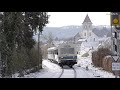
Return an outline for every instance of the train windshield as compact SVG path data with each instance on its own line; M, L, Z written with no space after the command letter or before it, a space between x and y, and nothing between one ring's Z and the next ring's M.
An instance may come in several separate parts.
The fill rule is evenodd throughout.
M74 48L61 48L60 51L61 54L74 54Z

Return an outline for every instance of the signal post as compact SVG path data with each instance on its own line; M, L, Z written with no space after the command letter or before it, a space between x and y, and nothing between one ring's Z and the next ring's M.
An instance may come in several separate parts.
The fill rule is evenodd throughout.
M112 44L111 42L112 46L112 50L114 54L115 55L111 57L113 57L112 68L112 72L113 70L117 79L117 75L120 74L120 12L111 12L110 17L111 15L111 38Z

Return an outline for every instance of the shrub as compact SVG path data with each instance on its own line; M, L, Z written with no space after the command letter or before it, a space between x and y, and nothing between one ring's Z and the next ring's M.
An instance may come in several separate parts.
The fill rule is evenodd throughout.
M110 50L107 48L99 48L98 50L93 52L92 55L92 60L93 64L97 67L103 67L101 66L106 67L102 65L103 61L103 58L108 55L111 55L112 54ZM105 61L104 61L105 63L107 62Z
M35 68L38 67L38 50L34 48L31 49L29 53L28 54L25 48L22 48L18 53L16 49L14 49L14 50L12 58L12 66L11 64L12 69L12 73L18 72L19 74L20 72L20 76L24 76L23 75L24 72L29 73L34 72L39 70ZM40 67L39 69L41 69ZM41 59L42 61L42 58Z

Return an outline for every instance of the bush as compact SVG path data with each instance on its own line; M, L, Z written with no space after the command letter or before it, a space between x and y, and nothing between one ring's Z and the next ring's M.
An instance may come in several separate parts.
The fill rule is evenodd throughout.
M14 50L12 58L12 66L11 64L12 69L12 73L19 72L21 77L22 75L23 77L23 72L26 71L24 72L29 73L34 72L39 70L35 68L37 67L38 69L38 50L34 48L32 48L29 52L29 54L24 47L23 49L22 47L21 51L17 52L17 51L15 48ZM40 67L39 69L41 69ZM42 58L41 59L42 61ZM29 69L31 70L28 70Z
M106 67L102 65L103 61L103 58L108 55L111 55L112 54L110 50L107 48L99 48L98 50L93 52L92 55L92 59L93 65L95 65L97 67L103 67L101 66ZM105 63L107 62L105 61L104 61Z
M116 72L112 71L112 67L113 57L112 59L111 55L115 55L107 48L100 48L96 51L93 51L92 54L92 64L97 67L101 67L105 70L113 73L114 75L115 73ZM118 70L117 75L120 76L120 71L119 72Z
M48 55L47 48L48 50L48 45L42 45L41 48L42 46L41 50L43 55L42 55L44 59L47 59L47 53Z
M97 51L93 51L92 54L92 62L94 66L98 67L99 66L98 57L98 53L97 55L98 52Z
M107 71L112 72L112 62L113 58L110 56L106 56L103 58L102 67L103 69Z

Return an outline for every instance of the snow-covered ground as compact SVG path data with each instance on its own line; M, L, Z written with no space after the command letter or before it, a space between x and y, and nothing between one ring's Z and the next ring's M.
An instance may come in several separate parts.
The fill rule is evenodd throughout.
M51 63L51 62L47 60L43 60L43 69L38 72L27 74L29 75L24 75L24 77L20 77L21 78L58 78L61 72L61 68L57 65L53 63ZM12 76L14 77L12 78L18 78L20 78L16 76L18 76L18 74L17 74Z
M76 79L77 78L115 78L115 76L111 73L105 71L100 68L93 67L93 65L91 65L91 58L89 57L78 57L81 59L78 59L78 63L77 64L73 66L75 68L77 75ZM61 74L62 70L57 64L51 63L51 62L47 60L43 60L43 69L38 72L29 74L24 76L25 77L20 77L23 78L59 78L60 74ZM68 68L64 67L64 72L61 78L74 78L74 74L73 70L70 69L72 68L66 67ZM17 75L14 75L13 79L14 78L18 78ZM86 66L88 66L88 70L86 70Z
M85 78L99 78L97 77L104 78L115 78L115 77L112 73L102 70L102 68L97 68L92 65L92 61L90 56L88 57L82 57L78 56L78 62L77 66L80 66L80 68L77 67L78 71L79 70L83 69L81 70L85 72L82 73L86 75L85 76L83 75ZM88 67L88 70L86 70L86 67ZM83 77L82 76L82 78L83 78Z
M90 45L90 42L86 43L83 43L83 45L82 43L83 47L81 47L81 53L80 53L81 55L78 55L78 57L77 64L73 66L75 68L77 75L76 79L77 78L115 78L115 77L112 73L102 70L102 68L97 68L92 65L91 55L92 49L91 51L91 47L88 46L92 45L93 47L97 46L95 42L95 44L91 44L93 43L92 41ZM59 78L60 74L61 74L62 70L58 65L53 63L48 60L43 60L43 69L38 72L29 74L24 76L25 77L20 77L23 78ZM64 72L62 76L60 77L63 78L74 78L74 73L72 69L70 68L64 68ZM80 56L83 55L84 53L88 53L90 55L86 57L84 57ZM13 78L17 78L17 74L13 76ZM88 70L86 70L86 67L88 67Z

